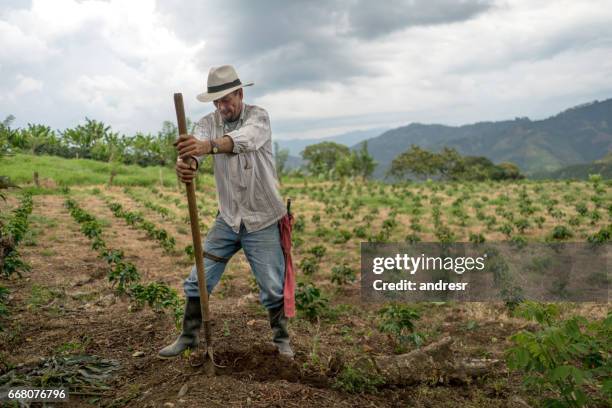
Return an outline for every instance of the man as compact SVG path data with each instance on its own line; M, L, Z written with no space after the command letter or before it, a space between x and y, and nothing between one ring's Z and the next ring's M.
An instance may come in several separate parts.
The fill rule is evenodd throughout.
M177 141L179 156L176 165L177 176L185 183L192 182L204 155L213 155L219 210L215 221L204 242L206 281L208 293L212 292L224 272L227 260L242 248L253 272L260 290L260 301L267 310L273 334L273 341L282 357L293 358L293 352L290 346L283 297L285 262L281 246L278 222L287 212L278 191L272 150L270 122L267 112L260 107L243 103L243 87L253 85L249 83L243 84L232 66L226 65L210 69L206 92L198 95L197 99L203 102L213 101L216 110L200 119L194 126L194 135L181 135ZM196 267L194 264L189 277L183 282L186 299L182 332L175 342L159 351L159 357L166 358L177 356L188 348L195 348L198 344L198 334L202 320Z

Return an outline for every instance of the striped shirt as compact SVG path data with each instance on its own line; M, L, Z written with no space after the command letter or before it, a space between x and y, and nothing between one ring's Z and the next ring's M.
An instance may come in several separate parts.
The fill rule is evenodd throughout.
M226 135L232 138L234 144L233 153L224 153L213 155L214 163L213 167L217 189L219 212L224 221L238 234L242 222L248 232L258 231L276 222L287 213L279 192L279 188L272 149L271 130L268 113L260 107L243 103L238 121L225 123L217 110L200 119L194 126L194 136L201 140L217 139ZM200 162L204 155L196 158Z

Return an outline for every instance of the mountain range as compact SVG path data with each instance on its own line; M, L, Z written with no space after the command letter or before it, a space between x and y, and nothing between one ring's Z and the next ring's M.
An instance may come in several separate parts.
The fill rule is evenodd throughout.
M322 142L329 141L348 146L352 146L366 140L382 134L388 128L375 128L373 129L352 131L329 137L309 139L281 139L275 140L279 145L279 149L288 149L290 157L291 156L299 157L305 147Z
M288 141L279 141L281 148L289 148L292 156L296 155L308 145L324 141L332 141L358 149L367 140L369 154L379 163L373 175L377 178L383 178L393 159L399 154L409 149L412 143L433 151L440 151L444 146L453 147L463 155L484 156L496 163L509 161L516 164L528 176L560 176L565 173L558 171L568 166L577 165L587 165L600 166L595 161L601 159L612 150L612 98L602 101L595 101L573 107L548 118L540 120L532 120L526 117L494 122L481 122L459 126L414 123L401 127L384 131L379 129L360 131L322 139L308 139ZM302 164L300 157L290 157L290 168Z

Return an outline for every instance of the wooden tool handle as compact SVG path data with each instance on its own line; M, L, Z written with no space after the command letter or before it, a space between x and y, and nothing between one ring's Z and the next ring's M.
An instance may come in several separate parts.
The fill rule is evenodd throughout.
M185 184L186 188L191 228L198 280L198 286L200 294L200 300L202 314L204 323L204 327L210 329L210 320L208 294L206 284L206 275L204 267L203 249L199 226L195 189L194 184L191 182ZM174 93L174 99L179 135L187 134L187 128L182 93ZM210 336L209 330L205 330L206 340L209 340ZM194 160L190 158L186 160Z

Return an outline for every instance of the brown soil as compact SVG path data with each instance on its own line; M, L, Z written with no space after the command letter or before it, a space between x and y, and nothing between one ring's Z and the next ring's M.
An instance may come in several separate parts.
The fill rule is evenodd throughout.
M97 401L91 401L89 396L71 396L69 403L59 406L202 407L295 407L309 406L392 407L521 406L520 380L501 370L471 384L423 384L412 387L383 387L376 393L350 394L334 388L333 360L340 358L347 362L364 353L393 353L393 346L387 337L377 333L367 313L370 307L360 303L356 286L339 292L333 303L346 303L353 308L333 322L312 323L299 319L293 320L290 329L296 357L293 363L279 358L270 344L271 333L265 311L246 283L250 270L243 258L233 259L226 273L233 277L226 289L218 287L212 296L210 306L213 319L213 341L216 360L224 368L217 368L214 376L206 376L201 368L192 368L187 357L164 361L157 357L157 351L175 338L178 333L171 316L135 307L126 298L115 295L106 279L107 265L97 255L63 206L64 196L34 196L32 223L35 245L21 247L22 256L33 268L22 277L9 280L6 285L12 291L9 303L10 315L6 330L0 334L0 374L18 364L33 365L42 357L81 352L119 361L122 367L109 384L112 388ZM468 305L424 309L420 328L431 340L445 332L456 338L457 354L500 359L507 337L525 324L503 316L502 310L487 306L480 310ZM82 208L107 223L103 235L109 247L124 250L127 259L136 265L144 282L162 280L182 294L182 282L192 266L184 264L184 254L167 255L157 243L115 217L99 196L76 196ZM145 216L170 230L171 224L146 211ZM139 207L114 190L112 196L134 209ZM40 288L47 288L46 296L40 295ZM467 328L466 323L471 320L478 323Z

